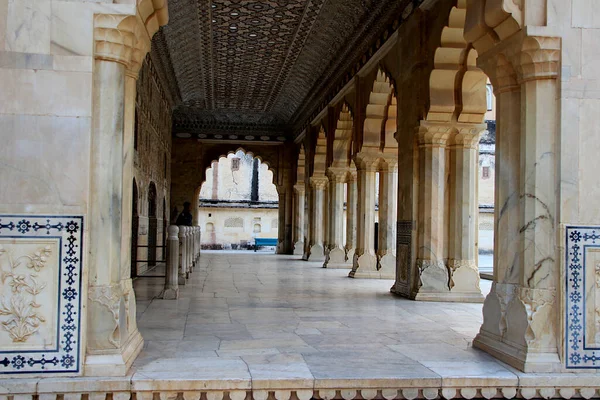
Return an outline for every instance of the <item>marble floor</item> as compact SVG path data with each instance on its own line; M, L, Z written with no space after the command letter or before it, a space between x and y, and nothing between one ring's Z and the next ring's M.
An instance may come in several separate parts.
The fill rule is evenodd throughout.
M435 303L415 302L392 296L388 291L393 282L386 280L355 280L346 277L348 271L322 269L319 264L300 261L299 257L247 252L205 252L187 284L180 287L180 300L170 301L156 299L163 286L163 279L152 277L136 279L134 283L137 297L138 326L145 340L145 347L134 365L133 381L159 379L229 381L234 386L251 382L252 388L285 388L345 387L355 380L385 386L386 382L410 381L414 385L439 385L442 379L493 379L495 385L515 385L518 379L515 371L470 345L482 321L481 304ZM481 281L485 294L490 288L490 281Z

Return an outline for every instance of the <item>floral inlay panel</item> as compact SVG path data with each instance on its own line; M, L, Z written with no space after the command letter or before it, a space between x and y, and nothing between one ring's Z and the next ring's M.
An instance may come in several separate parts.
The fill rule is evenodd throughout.
M566 310L565 327L566 367L570 369L600 369L600 227L566 226L565 251L565 283L566 293L565 298Z
M50 216L0 215L0 374L37 374L44 373L79 374L81 361L81 338L82 246L83 217L77 216Z

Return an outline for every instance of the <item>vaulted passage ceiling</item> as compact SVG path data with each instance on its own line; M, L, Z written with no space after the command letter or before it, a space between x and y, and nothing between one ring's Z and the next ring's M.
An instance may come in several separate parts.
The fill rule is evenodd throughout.
M263 140L283 140L295 134L330 92L335 89L384 31L398 25L402 15L407 15L420 0L169 0L170 21L154 38L153 55L159 63L176 105L174 113L174 135L182 137Z

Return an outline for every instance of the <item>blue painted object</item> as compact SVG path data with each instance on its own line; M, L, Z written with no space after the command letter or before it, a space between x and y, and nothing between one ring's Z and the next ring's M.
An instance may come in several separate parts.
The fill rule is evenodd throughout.
M277 246L278 240L277 238L255 238L254 252L255 251L256 252L259 247L268 246Z

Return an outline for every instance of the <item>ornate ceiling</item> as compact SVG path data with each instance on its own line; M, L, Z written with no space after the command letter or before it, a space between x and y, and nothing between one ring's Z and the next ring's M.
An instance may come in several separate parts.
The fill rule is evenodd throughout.
M319 105L326 99L386 29L390 29L420 1L416 0L169 0L170 21L154 38L153 57L166 80L176 107L174 113L174 134L181 137L258 140L284 140L297 132Z

